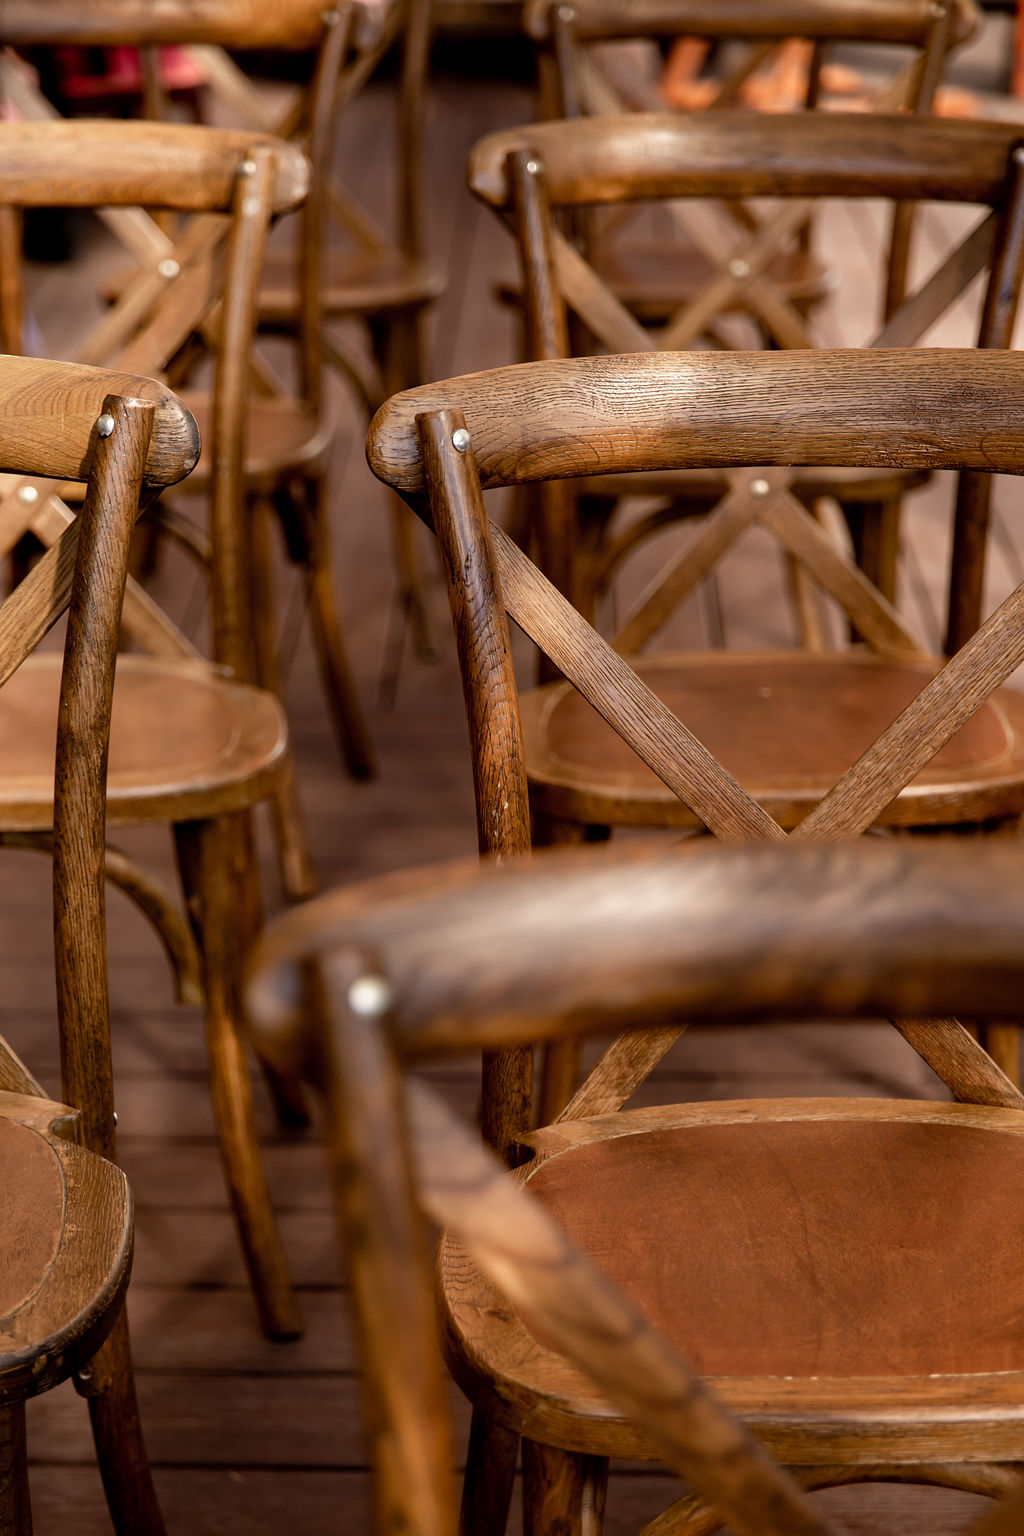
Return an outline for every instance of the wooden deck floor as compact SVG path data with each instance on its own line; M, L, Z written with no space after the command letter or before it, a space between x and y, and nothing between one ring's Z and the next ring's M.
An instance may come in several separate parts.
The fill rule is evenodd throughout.
M161 1496L173 1536L316 1536L365 1530L369 1501L350 1339L317 1136L284 1137L264 1112L270 1178L309 1329L298 1344L268 1345L258 1332L223 1191L212 1132L199 1014L175 1007L159 948L137 914L116 895L111 897L111 966L121 1154L138 1199L137 1258L130 1300L140 1391ZM440 654L434 666L407 655L392 708L375 701L392 600L386 500L362 463L363 422L339 388L339 437L334 482L337 569L354 657L380 754L380 776L370 785L353 786L340 773L304 633L296 646L288 687L301 786L320 874L327 883L475 850L472 795L458 681L440 586L425 547ZM507 237L491 217L476 212L461 184L466 150L484 130L526 118L530 94L516 83L445 75L437 82L430 142L430 203L433 245L449 271L449 287L433 321L432 360L438 377L507 360L516 354L513 323L490 302L494 275L512 268ZM823 1030L689 1035L658 1076L659 1096L707 1098L786 1093L928 1094L929 1074L892 1031L866 1025L840 1034ZM11 853L0 864L0 1027L49 1084L57 1082L47 864L35 855ZM34 1403L29 1424L37 1536L88 1536L108 1530L83 1404L66 1388ZM951 1533L961 1528L980 1500L936 1490L862 1488L819 1495L846 1530ZM36 319L53 349L68 341L106 256L103 239L86 230L76 267L39 268L33 285ZM769 553L753 538L736 559L725 602L731 640L773 639L783 626ZM363 191L383 196L385 99L370 92L352 116L341 153ZM667 1480L631 1465L613 1479L608 1536L619 1536L672 1497ZM938 566L933 511L914 512L914 596L929 588ZM831 323L849 340L867 332L862 299L846 288ZM839 213L827 222L836 250L856 253L870 236L870 218L851 229ZM169 847L149 833L123 839L172 879ZM471 1073L448 1073L452 1095L471 1109L475 1092ZM273 869L268 859L268 903L276 904Z

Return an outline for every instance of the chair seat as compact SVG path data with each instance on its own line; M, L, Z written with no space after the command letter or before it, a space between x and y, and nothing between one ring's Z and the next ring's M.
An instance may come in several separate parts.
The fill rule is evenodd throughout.
M321 300L325 317L415 307L435 301L445 289L444 274L423 261L405 256L399 251L378 252L330 248L324 256ZM294 252L270 251L266 259L259 298L260 324L284 327L294 325L299 305Z
M855 1420L869 1458L911 1460L925 1448L914 1427L914 1411L948 1403L949 1421L927 1451L936 1460L967 1443L971 1393L961 1379L970 1376L990 1407L993 1393L1008 1413L1006 1444L1019 1446L1024 1417L1024 1222L1012 1206L1024 1172L1024 1112L924 1102L866 1100L743 1101L640 1110L556 1125L527 1138L539 1156L524 1172L531 1189L571 1236L728 1401L754 1417L756 1432L781 1454L797 1421L817 1418L822 1462L828 1462L830 1437L848 1436ZM442 1247L441 1278L450 1318L450 1364L463 1385L491 1380L524 1423L554 1430L554 1443L599 1454L657 1454L609 1405L598 1416L596 1445L581 1421L594 1413L595 1390L501 1301L448 1237ZM883 1443L899 1421L900 1445ZM1001 1452L986 1438L993 1460Z
M0 1402L21 1400L56 1385L91 1358L113 1324L128 1280L132 1250L132 1209L127 1182L119 1169L59 1134L61 1128L73 1134L74 1112L61 1105L0 1092L0 1220L4 1235L4 1261L0 1269Z
M269 792L283 759L288 733L278 699L265 691L231 683L205 664L126 655L117 660L108 779L108 823L130 824L142 821L201 819L255 804ZM61 657L48 653L30 657L0 691L0 828L7 830L47 830L52 820L53 762Z
M796 825L937 671L938 662L889 662L859 651L815 654L793 650L781 652L709 652L655 655L632 662L641 677L758 801L785 826ZM558 683L523 694L521 705L528 772L538 808L553 817L595 824L694 826L695 818L568 683ZM952 825L1024 811L1024 695L1003 687L972 717L878 820L885 825Z
M333 437L332 428L299 400L288 397L263 398L250 395L246 408L246 441L243 473L247 490L271 493L283 479L305 472L315 472L324 468ZM204 393L184 391L180 394L197 421L203 446L199 460L189 479L189 493L205 494L210 477L210 458L207 444L212 442L212 397Z

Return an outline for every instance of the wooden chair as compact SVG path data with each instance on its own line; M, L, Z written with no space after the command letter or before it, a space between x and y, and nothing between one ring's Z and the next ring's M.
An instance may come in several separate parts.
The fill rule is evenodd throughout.
M489 371L399 395L376 417L367 448L372 468L434 523L445 567L468 708L481 850L509 856L530 847L530 812L578 830L615 825L705 828L724 839L848 838L870 827L1012 823L1024 807L1024 718L1019 694L1000 687L1024 655L1015 592L944 665L919 647L890 608L792 495L793 466L897 464L901 467L1020 472L1022 365L1014 353L890 349L839 352L685 353L552 361ZM704 653L633 660L603 640L506 535L486 522L480 489L598 473L697 464L731 466L716 538L755 515L768 520L848 607L871 648L837 652ZM506 1149L530 1113L529 1060L523 1058L514 1084L500 1077L484 1091L488 1140ZM568 680L519 697L510 661L505 609ZM962 499L952 590L954 612L975 579L984 541L974 496ZM1014 1067L1015 1032L989 1040Z
M866 7L853 0L798 0L794 6L767 8L753 0L731 0L723 6L680 0L530 0L524 11L524 27L538 46L540 116L554 118L606 116L631 111L663 111L668 103L656 80L646 76L629 50L695 35L722 45L726 55L721 79L702 81L709 97L706 111L742 106L756 71L803 38L807 65L802 107L809 110L836 103L824 89L831 52L837 44L869 45L902 67L866 103L871 110L929 113L950 52L963 44L976 29L981 15L972 2L930 5L921 0ZM621 300L646 322L669 322L685 298L704 288L710 275L720 269L722 247L732 244L738 228L757 231L761 220L749 205L728 202L675 214L678 230L659 239L638 231L626 209L602 220L577 214L570 224L585 237L586 253ZM771 258L772 281L803 316L835 288L835 274L814 254L811 222L807 219L779 243ZM894 218L890 241L887 304L896 304L906 279L913 211L904 206ZM743 310L742 293L730 292L723 312ZM709 334L720 338L719 315L708 314L703 322Z
M1020 281L1019 250L1014 232L1021 196L1016 156L1018 133L1009 125L815 114L773 118L770 141L755 114L722 112L686 118L662 114L545 124L490 135L475 146L469 167L470 188L508 223L518 237L531 357L567 356L570 348L569 314L585 329L590 347L624 353L694 346L706 319L735 299L756 316L775 347L803 348L817 344L814 331L773 277L771 260L807 217L808 197L885 198L906 211L932 199L974 205L994 216L964 240L911 296L888 294L886 321L870 345L917 345L982 269L989 272L977 344L995 348L1010 345ZM682 301L664 324L647 329L558 230L555 215L588 206L668 206L709 196L778 198L756 233L741 233L717 256L714 272ZM588 614L623 557L672 518L705 512L721 498L722 476L705 473L584 482L575 495L550 496L539 510L538 540L543 568ZM889 467L884 474L828 473L799 477L797 493L808 506L829 495L839 501L852 525L860 564L889 601L895 597L900 498L922 479ZM823 644L820 613L798 574L794 582L802 637L811 644ZM624 495L657 496L657 507L619 527L610 525ZM650 637L649 614L626 621L622 642L636 649ZM946 176L954 163L963 174Z
M4 40L23 47L62 42L90 44L137 43L150 50L165 42L194 45L214 84L236 75L222 48L309 50L315 61L310 86L279 124L269 120L265 109L246 129L261 137L280 129L285 137L305 143L318 167L306 213L291 320L297 344L298 392L293 394L274 371L261 367L258 387L244 394L244 452L240 474L252 528L252 556L259 582L259 599L253 609L259 681L280 692L271 551L265 523L281 521L288 554L302 568L318 664L340 751L352 776L365 779L374 773L374 751L347 656L331 565L327 475L335 434L324 403L321 355L322 314L319 276L324 193L321 185L332 144L336 98L351 92L352 52L377 58L384 47L374 31L372 47L355 42L357 11L330 9L324 0L277 0L272 6L249 0L198 0L155 7L146 0L64 0L44 9L14 0L0 20ZM167 240L138 229L138 217L127 235L134 254L159 288L168 263L179 259ZM212 401L208 395L187 392L206 444L212 442ZM212 495L211 459L204 453L189 490ZM14 99L31 116L47 115L47 103L21 86ZM161 103L154 101L149 110L159 117Z
M295 206L305 191L308 167L300 151L273 138L186 125L58 122L0 124L0 203L17 209L50 205L131 210L136 204L194 213L165 272L143 271L100 322L84 350L103 357L115 353L121 365L156 369L213 316L219 339L214 405L211 567L212 662L208 662L137 592L132 631L149 653L125 655L119 667L108 789L108 825L159 823L173 828L188 919L198 945L201 980L195 976L194 945L173 901L147 873L119 854L108 858L108 871L156 923L178 965L180 990L194 1002L204 996L212 1093L223 1159L262 1323L270 1335L293 1336L301 1328L269 1199L255 1128L248 1064L237 1018L237 964L243 946L259 923L260 897L251 839L251 810L266 800L287 811L292 772L285 717L275 695L252 686L248 545L241 519L240 471L245 362L253 325L260 257L268 223L275 213ZM44 658L23 689L17 751L0 762L0 829L22 838L48 836L53 790L49 766L58 673ZM35 483L0 477L0 514L5 552L27 531L52 544L70 518L51 481Z
M11 1536L31 1536L26 1464L24 1401L72 1377L89 1402L100 1465L115 1528L123 1536L161 1536L163 1528L145 1457L122 1305L132 1258L132 1209L125 1178L116 1167L103 878L106 762L119 617L127 571L129 541L142 501L186 476L199 454L195 424L171 393L150 379L69 365L2 357L0 361L0 472L26 487L42 476L86 482L82 513L0 608L0 709L4 759L17 760L24 744L26 771L48 754L50 844L53 854L58 1018L64 1103L53 1103L28 1069L0 1039L0 1155L5 1254L0 1292L0 1527ZM42 677L52 709L45 745L34 740L23 702L39 689ZM70 611L63 654L30 654L65 609Z
M447 1362L491 1433L470 1445L462 1530L501 1533L510 1496L517 1439L523 1437L524 1531L600 1534L608 1455L667 1460L690 1487L647 1531L817 1534L832 1528L801 1490L879 1479L938 1484L1009 1497L975 1530L1001 1536L1020 1529L1024 1368L1015 1286L1022 1280L1019 1223L1008 1217L1024 1158L1024 1101L971 1041L936 1023L932 1047L959 1102L789 1098L620 1110L614 1093L526 1138L518 1183L506 1179L424 1079L401 1082L400 1069L458 1054L615 1030L642 1052L689 1025L971 1010L994 1019L1021 1015L1024 921L1019 848L864 843L835 849L624 848L559 851L502 870L463 863L383 878L322 897L266 929L247 992L259 1047L305 1069L325 1094L336 1202L347 1248L378 1477L376 1529L440 1536L455 1532L445 1406L430 1337L430 1271L414 1199L444 1228L438 1271ZM314 985L328 1008L302 1018Z

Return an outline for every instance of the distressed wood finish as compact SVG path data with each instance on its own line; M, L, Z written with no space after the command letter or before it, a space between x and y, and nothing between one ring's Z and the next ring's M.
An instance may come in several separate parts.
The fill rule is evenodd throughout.
M789 1183L755 1223L731 1222L729 1240L770 1254L775 1226L796 1200L796 1222L825 1220L867 1173L854 1148L905 1141L923 1161L912 1193L908 1162L868 1215L873 1233L904 1226L925 1189L965 1220L979 1193L963 1159L1022 1156L1024 1100L1005 1080L1000 1108L969 1094L965 1104L808 1099L663 1107L565 1120L528 1138L534 1155L517 1183L503 1183L470 1132L457 1126L422 1082L408 1088L407 1110L421 1199L433 1220L448 1228L440 1259L445 1350L455 1374L501 1437L523 1431L525 1520L530 1531L582 1531L593 1456L666 1457L697 1491L650 1524L649 1532L825 1530L763 1451L790 1465L802 1489L887 1477L935 1483L1011 1498L978 1532L1014 1529L1024 1369L920 1368L930 1351L956 1352L957 1338L911 1288L898 1315L885 1315L877 1288L857 1317L838 1298L843 1283L893 1254L872 1237L845 1251L837 1228L834 1278L819 1265L794 1284L807 1306L833 1318L838 1351L850 1350L858 1319L868 1323L878 1370L743 1369L766 1342L731 1306L688 1338L676 1318L670 1325L676 1345L705 1359L714 1339L738 1362L702 1388L646 1320L628 1310L530 1196L577 1232L646 1311L634 1277L644 1266L639 1248L630 1258L629 1203L652 1197L628 1182L630 1165L670 1138L682 1147L674 1173L718 1188L717 1142L736 1155L739 1191L759 1186L767 1171L761 1140L806 1144L800 1159L818 1195ZM496 870L467 863L398 875L332 893L280 919L264 934L249 986L250 1015L262 1049L308 1072L338 1109L343 1092L359 1123L370 1113L357 1099L388 1079L384 1039L405 1063L637 1024L657 1034L665 1023L763 1021L957 1009L968 998L978 1017L1019 1016L1024 924L1016 850L996 841L983 848L874 842L829 849L627 848L559 851ZM380 1210L385 1177L397 1212L404 1204L390 1175L405 1132L391 1111L390 1130L348 1149L343 1185L350 1210ZM646 1252L672 1254L677 1226L690 1246L665 1272L670 1290L690 1266L698 1292L714 1302L702 1265L714 1263L716 1211L702 1213L703 1232L688 1232L686 1200L659 1205L660 1241ZM377 1261L397 1277L364 1301L359 1318L377 1340L388 1336L383 1297L412 1275L398 1232L378 1240ZM964 1277L990 1243L959 1235L953 1216L943 1254L924 1249L925 1269L948 1258ZM400 1497L411 1473L381 1459L382 1504ZM750 1268L749 1283L771 1306L792 1296ZM327 986L329 1029L305 989L311 970ZM376 1424L399 1424L417 1398L413 1386ZM586 1182L587 1169L607 1165L602 1205ZM365 1216L349 1234L373 1254ZM722 1407L757 1430L757 1450ZM991 1343L994 1322L983 1309L973 1319ZM1012 1303L1001 1336L1017 1350ZM950 1270L940 1284L950 1300L959 1290ZM959 1139L960 1154L943 1162L948 1139ZM915 1337L903 1365L899 1340ZM742 1286L744 1261L730 1271Z
M256 921L252 869L235 857L238 826L262 800L289 802L293 789L286 723L277 697L252 685L250 575L239 484L247 354L253 332L260 260L269 219L304 194L308 169L299 149L266 135L142 123L137 160L131 151L136 125L45 122L0 125L0 163L11 130L14 199L22 205L46 207L53 202L45 167L54 165L60 200L91 208L96 197L124 206L141 195L150 205L162 192L159 167L191 165L187 206L196 210L163 274L155 264L131 281L84 347L150 373L166 367L189 336L209 322L219 305L219 341L207 457L216 489L212 544L212 664L201 660L162 631L159 656L126 658L116 693L107 810L109 824L165 823L204 851L182 863L185 903L202 958L213 1094L227 1173L260 1314L268 1333L293 1337L301 1328L271 1207L255 1126L237 1010L238 956ZM40 657L8 685L7 708L25 723L25 734L0 767L0 827L15 833L46 832L51 825L53 784L50 760L59 671L54 657ZM9 549L26 529L52 544L30 579L42 585L54 569L67 570L76 530L54 506L52 480L0 477L4 545ZM102 175L65 186L69 132L84 166L99 165L115 134L119 153ZM308 890L308 862L302 847L292 851L294 884ZM166 937L167 948L180 948L179 922ZM234 869L238 891L228 900L224 885ZM0 201L9 195L0 169ZM113 173L127 163L123 186Z
M187 475L199 451L194 422L171 393L152 380L77 366L5 357L0 362L0 472L15 476L72 475L87 482L85 502L75 523L0 608L0 666L9 679L57 618L68 610L59 706L50 715L49 732L57 1008L65 1105L46 1101L14 1054L0 1047L0 1158L4 1165L6 1254L0 1311L0 1409L4 1422L2 1510L11 1536L30 1536L23 1408L25 1399L73 1377L88 1382L97 1452L116 1531L162 1536L163 1526L145 1455L122 1307L132 1255L132 1209L127 1183L112 1161L115 1154L104 894L105 782L118 631L132 533L144 496Z

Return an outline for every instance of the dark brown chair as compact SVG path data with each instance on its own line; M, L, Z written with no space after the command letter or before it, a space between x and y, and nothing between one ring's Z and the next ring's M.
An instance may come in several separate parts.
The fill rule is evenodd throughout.
M26 771L43 749L32 743L25 704L41 687L52 704L47 739L57 981L63 1103L54 1103L22 1062L0 1039L0 1182L3 1193L4 1255L0 1300L0 1525L11 1536L31 1536L26 1463L25 1400L71 1378L89 1401L100 1467L118 1536L162 1536L163 1527L145 1456L122 1306L131 1263L133 1235L130 1193L115 1160L114 1093L111 1071L103 872L106 766L120 609L127 574L129 543L141 503L189 473L199 453L195 424L173 394L152 380L71 365L0 356L0 476L26 487L38 476L85 482L86 496L80 515L0 607L0 711L5 757L26 748ZM63 655L30 653L66 609L69 616ZM48 680L59 683L59 711Z
M291 804L292 772L286 722L277 697L253 686L248 563L240 486L245 365L253 327L260 255L273 214L295 206L306 190L307 165L299 149L269 137L187 125L56 122L0 124L0 202L19 210L35 206L108 207L122 213L140 205L194 213L166 272L144 271L128 286L86 343L87 354L118 358L120 368L156 372L219 307L213 441L208 450L214 463L211 556L212 661L207 661L137 592L131 628L148 653L125 655L119 667L108 788L108 825L156 823L173 829L188 918L152 877L120 855L108 858L108 873L142 904L178 963L180 991L192 1001L205 1000L211 1087L225 1169L261 1318L268 1333L291 1337L301 1327L269 1198L255 1127L246 1045L237 1027L238 955L259 925L261 901L251 839L253 808L268 800L284 815ZM45 656L17 696L20 724L0 758L0 830L46 841L52 816L52 738L58 671ZM1 549L6 554L26 531L51 544L70 518L51 481L38 483L0 478Z
M325 1095L337 1208L350 1267L378 1481L376 1530L452 1536L451 1449L430 1329L430 1271L414 1200L445 1230L438 1263L445 1355L476 1410L461 1529L500 1536L521 1434L525 1532L600 1535L608 1456L666 1460L689 1486L647 1530L822 1536L832 1528L805 1490L878 1479L937 1484L1009 1497L976 1531L1008 1536L1024 1517L1020 1455L1024 1413L1024 1350L1017 1321L1024 1260L1013 1207L1024 1166L1024 1101L971 1041L935 1024L932 1055L960 1102L794 1099L580 1112L526 1138L519 1183L508 1181L422 1077L402 1084L400 1069L453 1055L623 1029L636 1049L700 1023L972 1010L993 1019L1021 1015L1024 929L1019 850L1004 844L975 849L869 843L834 849L630 848L562 851L501 869L449 864L334 892L280 919L265 932L248 995L260 1049L307 1071ZM302 1014L314 984L327 1007Z
M0 36L21 47L59 41L91 45L135 43L150 48L168 42L199 47L214 84L234 69L221 51L224 46L309 52L313 61L309 86L301 93L299 109L287 111L280 123L267 123L265 114L244 129L258 138L276 131L304 145L317 168L303 203L301 248L293 260L290 329L296 340L298 387L294 394L255 357L256 378L247 380L238 408L244 412L243 454L238 473L251 527L251 558L260 590L250 618L259 683L280 693L272 554L266 522L282 522L288 554L302 570L317 660L340 751L353 777L372 777L375 754L348 661L331 562L326 480L335 433L323 400L320 270L326 194L323 183L331 153L337 100L352 92L352 79L383 51L387 41L373 28L369 39L357 36L358 11L351 6L333 9L323 0L278 0L266 5L250 0L194 0L154 6L147 0L65 0L44 8L13 0L0 17ZM136 211L129 222L123 211L115 226L159 292L179 254L168 236ZM189 392L189 402L208 446L214 437L213 401L208 394ZM213 496L213 465L207 446L189 490ZM47 103L20 88L18 107L29 116L47 116ZM309 894L290 866L285 874L294 894ZM168 525L180 534L187 529L176 519ZM185 377L179 360L175 379Z
M885 324L862 344L916 346L981 270L989 273L976 337L983 347L1009 346L1020 285L1020 247L1016 231L1021 193L1016 153L1020 132L1011 125L826 114L773 117L770 139L757 114L724 112L687 117L663 114L541 124L491 135L474 146L469 167L470 188L511 226L518 238L531 358L566 356L570 351L570 315L586 334L586 348L575 338L575 350L667 351L696 344L706 319L735 300L757 317L774 347L802 349L816 344L815 332L773 275L772 260L802 225L813 197L883 198L906 210L931 201L969 204L993 216L965 239L912 295L890 293ZM717 196L777 198L755 231L738 231L705 280L651 327L642 324L602 277L558 231L555 215L586 207L675 208L683 200ZM707 512L722 496L722 476L705 472L598 483L590 476L573 496L550 497L540 512L538 538L543 568L588 613L625 555L675 517ZM900 498L922 479L885 465L885 473L823 473L798 478L798 493L808 506L825 497L837 498L850 520L861 565L889 601L894 600ZM798 611L806 641L822 646L821 612L797 578ZM623 625L619 639L633 649L645 644L657 623L652 606ZM612 521L625 495L656 496L656 508L628 520ZM714 561L697 557L684 563L697 583Z
M858 0L798 0L795 5L766 7L755 0L728 0L724 5L678 0L531 0L524 9L524 27L538 45L539 115L552 118L601 117L631 111L663 111L669 102L629 49L646 42L651 51L690 35L719 45L719 75L700 81L710 111L742 105L757 71L802 38L808 59L803 94L797 104L808 110L837 105L826 89L829 61L837 44L872 48L883 71L888 61L891 75L867 102L873 111L930 112L949 54L971 37L981 18L973 2L929 5L926 0L902 0L892 5L864 5ZM619 298L646 323L664 323L722 267L721 252L740 228L757 231L761 218L748 204L718 203L719 222L700 221L697 208L674 216L676 227L656 238L625 211L571 215L571 226L584 237L587 255ZM769 269L774 284L802 316L834 290L837 276L814 253L811 221L805 218L773 251ZM914 210L905 206L896 212L889 244L886 301L889 311L899 301L906 278ZM721 315L745 310L742 294L732 291L720 312L707 314L702 324L710 335L721 336ZM772 126L762 123L761 132L770 137Z
M912 826L1012 821L1024 810L1024 710L1019 693L1001 687L1024 655L1020 592L1014 593L945 664L921 651L877 593L792 495L793 466L897 464L906 468L1019 473L1024 463L1024 370L1013 352L886 349L836 352L684 353L555 361L497 369L396 396L376 418L367 447L372 469L431 520L439 537L460 654L470 727L482 851L509 855L530 847L530 812L579 826L704 827L727 840L796 838L835 840L877 825ZM676 655L669 673L658 658L632 660L607 644L484 513L481 489L608 472L631 472L697 464L732 465L722 517L741 521L756 507L830 586L872 646L851 651ZM568 679L520 699L510 659L505 610ZM517 1087L499 1081L485 1098L489 1140L503 1148L530 1116L526 1061ZM967 497L952 575L954 606L973 585L984 542ZM716 711L719 692L729 698L729 710Z

